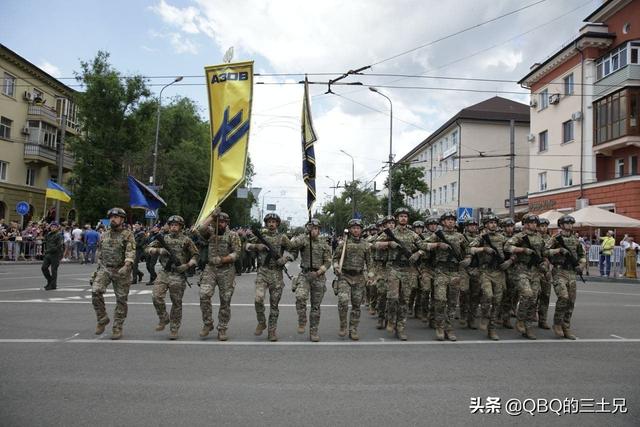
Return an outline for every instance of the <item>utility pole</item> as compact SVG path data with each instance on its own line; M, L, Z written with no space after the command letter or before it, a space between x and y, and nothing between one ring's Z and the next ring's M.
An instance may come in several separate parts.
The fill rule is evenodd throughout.
M57 174L57 183L62 186L63 184L63 173L64 151L64 144L66 129L66 115L62 113L61 118L61 137L58 143L58 150L57 165L58 169ZM55 206L55 221L59 223L60 221L60 200L56 199Z
M388 215L391 216L392 214L392 176L393 156L392 152L393 142L393 107L392 102L390 98L379 91L374 87L369 87L369 90L378 94L382 96L387 99L390 105L390 115L389 138L389 157L388 162L389 166L388 185Z
M515 208L514 204L515 202L515 162L515 122L513 118L510 121L510 176L509 201L509 214L510 218L514 218Z
M352 166L352 182L351 180L352 191L351 195L352 201L352 218L355 218L356 210L356 199L355 195L356 190L355 185L355 166L354 157L345 151L341 149L340 151L351 158Z

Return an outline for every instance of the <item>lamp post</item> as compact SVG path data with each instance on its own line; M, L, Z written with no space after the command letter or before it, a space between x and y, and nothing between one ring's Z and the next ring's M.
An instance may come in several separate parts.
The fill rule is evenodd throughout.
M392 151L393 141L392 137L393 121L393 109L392 102L390 98L379 91L374 87L369 87L369 90L378 94L382 96L388 100L390 105L390 124L389 147L389 158L388 162L389 164L388 187L388 216L392 215L392 170L393 156Z
M264 193L263 193L262 197L262 201L261 212L259 220L261 223L263 216L264 218L264 207L265 197L269 192L270 194L271 190L269 190Z
M336 182L335 180L327 175L326 178L332 181L333 185L331 188L333 189L333 198L334 200L336 196L335 193L337 187Z
M181 81L183 78L182 76L178 76L170 83L162 87L158 99L157 118L154 149L153 169L151 180L151 184L155 187L156 183L157 157L158 155L158 145L159 131L161 108L162 92L168 87L172 85L177 82Z
M355 170L354 165L355 165L354 161L354 157L342 149L339 151L351 158L352 166L352 179L351 183L352 187L352 192L351 196L352 200L352 217L355 217L356 210L355 191L354 184L355 186L355 176L354 172Z

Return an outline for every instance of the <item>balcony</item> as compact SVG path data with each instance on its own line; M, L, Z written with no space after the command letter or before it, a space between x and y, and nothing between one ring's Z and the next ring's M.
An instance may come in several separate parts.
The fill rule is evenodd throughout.
M59 119L56 111L42 105L28 105L28 119L33 120L42 120L47 122L57 127L59 126Z
M57 166L57 154L56 150L44 145L28 143L24 143L24 160L28 163L41 163L50 166ZM70 171L75 164L75 162L71 154L65 151L64 153L63 168L66 171Z

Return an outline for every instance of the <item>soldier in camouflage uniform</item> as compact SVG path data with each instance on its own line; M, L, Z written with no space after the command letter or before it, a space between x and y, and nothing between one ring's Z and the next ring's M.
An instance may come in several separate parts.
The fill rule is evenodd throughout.
M506 287L503 296L501 307L502 326L507 329L513 329L513 325L511 323L511 318L515 313L517 302L517 284L515 278L514 266L515 264L515 256L505 251L505 260L509 262L506 271L505 269L506 283ZM507 240L513 237L515 229L515 221L509 217L501 221L502 229L502 234Z
M446 242L434 232L428 239L419 244L422 254L426 251L435 251L435 273L433 299L436 334L436 338L441 341L446 338L452 341L457 340L453 327L453 322L455 310L459 297L460 284L462 277L461 267L465 268L470 265L471 256L467 254L468 244L464 236L456 230L456 214L452 210L441 214L440 221L443 228L442 232Z
M375 253L370 246L370 252L372 263L370 270L375 277L371 280L367 281L366 290L368 309L368 313L373 316L376 316L377 298L377 279L379 264L379 260L375 260ZM369 232L367 238L365 239L370 245L373 244L377 238L378 234L382 227L382 222L378 220L377 224L373 224L369 226Z
M551 264L547 264L546 268L541 276L541 285L540 292L538 296L537 306L538 322L539 329L551 329L547 322L547 317L549 305L552 279L550 274ZM549 220L545 218L539 218L539 225L538 230L546 246L552 239L549 233Z
M435 262L435 253L432 251L428 251L420 259L419 267L421 271L420 280L422 284L423 292L423 322L428 322L430 328L435 329L434 314L434 296ZM426 241L437 231L440 221L437 216L430 216L426 222L426 230L423 235Z
M387 228L395 229L395 218L392 216L387 216L382 221L380 231L376 237L372 241L371 249L373 258L376 265L376 274L375 281L377 300L376 310L378 319L376 329L384 329L386 326L387 294L388 288L387 283L390 266L389 259L389 248L381 249L375 244L384 234L383 230Z
M200 279L200 306L204 325L199 336L205 338L214 327L211 301L216 285L219 289L220 307L218 317L218 340L223 341L228 340L227 330L231 312L230 306L235 284L235 262L241 251L241 245L239 236L228 228L229 215L216 209L204 221L197 229L198 233L208 242L208 261ZM212 226L214 222L218 227Z
M184 219L180 216L174 215L169 218L167 222L170 232L163 237L167 245L180 264L167 266L170 262L170 253L156 240L152 241L145 250L146 254L158 256L163 269L158 274L153 286L152 297L153 303L159 318L159 322L155 331L164 331L166 324L170 324L170 332L169 339L174 340L178 338L178 330L181 326L182 314L182 301L187 282L186 271L198 263L198 250L191 238L182 232L184 225ZM168 290L172 304L170 315L167 315L165 299Z
M350 340L359 340L358 327L360 320L360 306L363 300L367 284L373 281L375 274L371 271L372 263L370 253L370 243L361 238L362 228L361 219L351 219L348 224L350 236L339 244L333 256L333 268L338 279L337 283L338 309L340 325L339 334L340 338L346 336L348 327ZM340 264L343 248L346 244L345 254L342 266ZM349 301L352 307L347 326L347 316L349 309Z
M127 301L132 277L131 276L132 267L135 257L135 240L132 232L124 228L123 224L126 217L125 211L120 208L111 208L107 215L111 223L110 228L102 236L98 246L98 266L92 282L92 302L97 319L96 335L102 334L106 326L110 321L107 315L104 299L104 294L108 285L112 282L116 300L116 305L111 339L117 340L122 337L123 324L127 315Z
M399 225L391 232L404 247L404 251L400 248L400 244L394 241L386 234L381 234L374 248L388 250L388 262L390 266L387 283L388 288L386 297L387 311L387 332L396 332L398 338L403 341L407 340L406 325L409 297L413 289L417 287L417 277L418 273L415 264L420 259L420 254L417 250L417 244L421 240L417 234L407 228L409 213L408 208L399 208L393 213ZM408 258L405 251L412 253Z
M325 274L331 264L331 248L325 239L320 239L320 222L316 219L311 219L307 225L308 233L295 237L291 242L291 252L295 260L300 255L300 262L301 272L296 279L292 289L295 293L296 299L296 308L298 316L298 333L304 333L307 320L307 304L310 299L311 305L309 317L309 326L310 340L317 343L320 339L318 332L321 310L321 305L326 289L326 278Z
M585 252L577 237L572 230L575 219L569 215L565 215L558 219L557 223L562 232L547 243L545 254L549 256L554 266L553 273L553 281L554 291L557 297L553 329L556 336L573 340L577 339L570 329L571 319L575 305L577 291L576 280L576 274L584 269L587 261Z
M461 269L460 304L460 318L459 322L461 327L468 327L471 329L477 329L478 308L480 304L480 296L481 292L480 279L480 273L477 264L477 259L473 256L472 263L469 267ZM469 244L478 237L478 221L473 218L468 218L464 224L464 236Z
M63 241L64 239L57 222L52 222L50 225L50 229L44 238L44 255L41 270L47 281L47 285L43 288L46 290L55 290L57 287L57 271L64 252L63 245Z
M493 215L488 215L483 218L485 229L482 235L475 238L470 244L470 253L476 256L478 261L481 292L481 303L482 319L480 325L480 330L488 330L488 336L493 340L499 340L496 329L500 321L500 312L503 294L506 284L505 270L511 265L505 259L504 248L507 238L497 232L498 219Z
M516 329L524 336L529 339L537 339L531 325L535 320L537 299L540 288L541 264L545 261L542 257L545 247L544 242L537 230L539 220L537 215L529 214L523 217L522 222L525 230L516 234L508 240L505 246L506 251L517 256L515 263L514 272L518 290L518 303Z
M266 245L259 242L256 237L250 238L245 247L247 252L257 252L260 259L255 285L255 307L258 323L254 334L259 337L267 326L264 302L266 291L269 290L270 310L268 322L268 341L278 341L276 331L279 314L279 304L284 286L283 275L283 266L293 258L284 255L284 251L290 249L291 243L289 239L285 234L277 232L282 220L276 213L269 213L264 218L266 229L262 232L265 240L270 244L276 253L270 254Z
M408 316L418 318L422 318L422 310L423 294L422 283L420 275L418 275L417 280L417 286L411 292L409 297L408 310ZM423 241L424 239L423 233L425 226L424 221L417 220L412 223L412 229Z
M131 284L135 284L142 280L143 275L144 276L143 272L139 271L139 265L140 261L144 258L144 253L145 247L144 243L145 239L145 232L139 223L135 223L133 227L134 238L136 245L136 253L133 265L132 274L133 279Z

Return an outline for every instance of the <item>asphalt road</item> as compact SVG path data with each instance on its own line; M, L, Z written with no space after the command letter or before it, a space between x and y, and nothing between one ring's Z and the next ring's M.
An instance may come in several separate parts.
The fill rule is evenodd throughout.
M408 324L409 342L399 342L384 331L375 330L375 321L364 310L358 343L337 336L338 322L335 295L328 289L322 308L321 343L310 343L307 334L297 335L294 299L288 283L281 305L279 341L273 344L253 335L256 323L253 302L255 272L238 278L233 303L228 343L219 343L213 335L204 340L198 338L201 322L196 285L186 291L183 324L178 341L168 341L167 332L154 332L157 319L151 301L151 287L134 284L122 341L110 341L108 331L100 336L94 335L95 321L88 284L91 266L62 264L57 291L45 292L38 265L0 265L0 425L15 426L47 425L343 425L513 425L640 425L640 288L634 284L581 283L573 324L578 341L556 339L550 331L538 331L538 341L525 340L512 330L499 330L502 341L492 343L481 331L460 330L458 343L435 342L434 331L414 319ZM486 412L487 397L500 398L499 413L472 413L471 398L480 398ZM517 399L525 406L522 415L506 414L508 400ZM546 399L559 414L531 409L539 402L524 399ZM624 413L612 414L615 399L624 399ZM111 317L115 299L111 293L106 304ZM512 400L508 410L517 414L519 405ZM569 399L579 401L580 415L576 411Z

